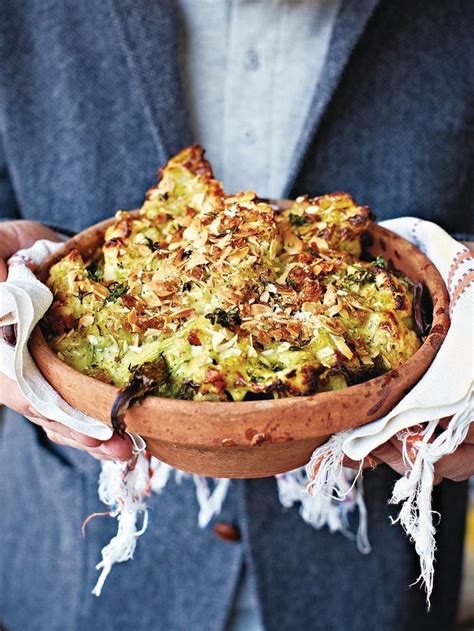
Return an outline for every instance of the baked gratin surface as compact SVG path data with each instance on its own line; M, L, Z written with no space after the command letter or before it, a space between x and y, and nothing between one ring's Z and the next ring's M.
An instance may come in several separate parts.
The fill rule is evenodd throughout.
M387 372L405 362L420 346L412 318L413 291L410 281L388 270L382 258L369 262L361 260L361 238L372 220L371 211L342 192L313 198L299 197L288 210L277 212L250 191L227 197L198 145L183 150L160 171L160 182L150 190L138 215L119 210L113 224L107 229L103 246L92 260L85 261L75 249L51 268L48 284L55 298L42 326L50 344L62 360L82 373L123 388L143 374L155 381L154 394L174 398L220 401L305 395L343 388Z

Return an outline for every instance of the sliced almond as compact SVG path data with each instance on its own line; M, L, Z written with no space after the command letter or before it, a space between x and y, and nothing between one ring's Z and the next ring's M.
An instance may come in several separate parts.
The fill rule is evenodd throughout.
M332 340L337 348L347 359L351 359L353 357L353 353L351 349L347 345L344 339L340 336L329 334Z
M294 233L288 232L284 236L284 248L288 253L293 254L297 254L301 252L303 248L303 243Z
M92 315L88 314L83 316L79 319L79 327L77 328L86 328L90 326L94 323L94 318Z

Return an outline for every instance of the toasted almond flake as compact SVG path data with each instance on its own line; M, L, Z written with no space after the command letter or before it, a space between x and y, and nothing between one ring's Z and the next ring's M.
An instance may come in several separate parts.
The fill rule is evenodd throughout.
M226 246L223 250L220 256L221 259L224 260L226 259L228 255L232 252L232 250L231 246Z
M202 355L204 350L203 346L198 346L190 345L190 348L191 354L193 357L197 357Z
M330 336L337 348L346 358L351 359L353 355L353 353L344 340L341 336L330 334Z
M336 315L341 311L342 307L343 306L339 303L337 304L332 306L328 308L327 313L328 316L332 317Z
M192 198L190 203L191 207L197 210L199 210L203 204L204 202L205 197L205 193L201 192L202 193L195 193Z
M270 283L269 283L266 288L268 292L273 293L277 293L277 289L274 284Z
M190 270L199 265L204 265L208 264L208 260L207 259L203 254L199 253L195 253L188 259L186 264L185 267L186 270Z
M146 337L150 337L157 336L162 332L158 329L153 328L149 328L145 331L144 336Z
M224 343L221 343L218 350L225 350L230 348L235 345L235 344L238 340L238 334L235 334L231 339Z
M272 356L275 352L275 350L273 349L265 349L267 350L263 350L260 354L261 356L266 357Z
M302 311L317 314L320 310L320 305L316 303L312 302L304 302L301 307Z
M186 318L192 315L194 315L195 311L193 308L184 308L171 313L169 316L172 319L177 319Z
M242 351L240 349L236 348L231 348L226 350L220 354L220 358L225 360L226 359L233 357L241 356L242 355Z
M333 285L329 284L327 287L326 291L323 298L323 304L329 306L331 306L335 304L337 299L337 294L335 289Z
M254 304L252 305L251 306L251 311L253 315L267 314L272 312L271 308L267 305L263 304Z
M102 298L106 298L109 294L110 293L108 289L100 284L95 282L91 282L92 287L92 291L95 297Z
M83 316L79 319L79 327L77 328L85 328L91 326L94 322L94 318L92 315L88 314Z
M137 324L137 318L138 320L136 310L135 308L132 308L128 316L128 319L129 323L133 324Z
M328 242L324 239L319 237L313 236L315 237L312 237L310 245L314 248L321 251L328 250L329 248Z
M280 249L280 243L279 239L273 238L270 244L269 251L269 259L273 261L276 257Z
M270 297L270 295L268 291L264 291L260 296L260 300L262 303L266 303L269 301Z
M283 342L277 347L277 351L278 353L282 353L288 351L290 347L290 346L289 342Z
M226 338L225 334L221 331L217 331L212 337L211 339L211 343L214 350L216 350L219 346Z
M291 254L297 254L301 252L303 248L303 243L295 234L291 232L287 232L284 236L284 247L287 252Z
M209 225L208 228L210 234L215 236L219 234L221 230L220 226L221 224L221 215L218 214Z
M181 242L177 241L175 242L173 242L168 245L168 249L169 251L173 251L178 250L181 246Z
M253 346L249 346L247 350L247 356L250 357L254 357L254 358L258 356L257 352L256 351Z
M334 356L334 351L331 347L327 346L317 351L316 350L316 355L319 360L324 360L330 357Z
M228 262L232 264L236 264L240 262L249 252L250 251L249 247L245 246L237 250L228 255L227 260L228 258Z

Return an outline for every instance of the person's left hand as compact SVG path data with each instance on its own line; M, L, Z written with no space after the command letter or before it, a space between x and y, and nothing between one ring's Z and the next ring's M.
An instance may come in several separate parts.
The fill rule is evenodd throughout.
M440 459L435 465L435 476L434 480L435 484L439 483L445 478L455 481L463 481L474 475L474 422L472 420L465 440L458 448L455 452ZM406 473L408 469L403 460L402 451L402 444L397 438L392 438L369 454L364 463L364 468L373 467L383 463L387 464L393 469L402 475ZM346 458L343 465L353 468L359 468L359 463L353 461ZM441 427L445 428L448 424L450 419L443 419L440 423Z

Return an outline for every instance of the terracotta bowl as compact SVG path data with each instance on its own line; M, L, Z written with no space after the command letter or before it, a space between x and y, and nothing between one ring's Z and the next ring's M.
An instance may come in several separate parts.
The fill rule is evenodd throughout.
M340 391L321 393L305 397L243 402L196 402L161 398L149 396L128 411L126 416L127 430L140 434L145 439L150 453L180 470L214 477L255 478L269 476L294 469L307 463L313 450L335 432L365 424L387 414L418 381L432 362L449 328L448 295L443 281L436 268L418 249L402 238L377 225L370 227L367 251L373 255L381 255L412 280L422 282L430 294L433 307L431 330L419 350L402 366L382 376ZM109 426L111 407L119 390L115 387L79 373L59 359L49 346L38 325L33 333L30 344L31 353L44 376L68 403ZM103 244L105 230L114 219L110 219L81 232L43 262L36 273L41 281L46 281L49 268L74 247L87 259Z

